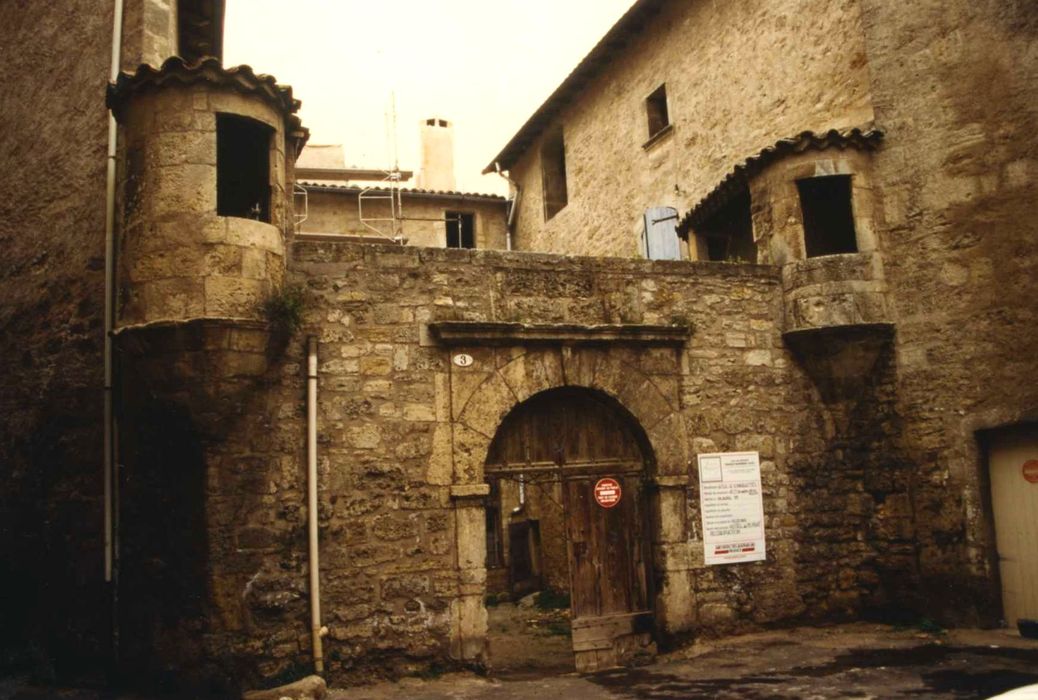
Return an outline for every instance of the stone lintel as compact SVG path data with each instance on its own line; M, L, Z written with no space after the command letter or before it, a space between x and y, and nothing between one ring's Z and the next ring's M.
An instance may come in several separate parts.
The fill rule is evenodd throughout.
M440 344L447 346L507 346L536 344L579 345L614 343L633 345L678 346L684 345L693 331L691 325L607 324L599 325L561 324L533 324L471 321L441 321L428 324L432 335Z
M450 497L455 500L482 499L490 494L490 485L486 483L477 483L475 484L455 484L450 487Z

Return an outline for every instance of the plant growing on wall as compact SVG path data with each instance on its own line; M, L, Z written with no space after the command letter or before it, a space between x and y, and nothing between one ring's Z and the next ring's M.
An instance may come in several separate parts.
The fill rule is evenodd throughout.
M261 303L261 311L275 333L287 335L292 335L301 327L306 298L304 286L297 284L286 284L273 290Z

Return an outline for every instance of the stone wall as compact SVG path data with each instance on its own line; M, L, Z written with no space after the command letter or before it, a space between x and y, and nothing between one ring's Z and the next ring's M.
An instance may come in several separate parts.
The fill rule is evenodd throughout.
M102 526L102 344L106 115L103 96L109 68L112 2L80 1L60 4L6 2L0 8L4 37L0 51L5 70L4 127L0 132L0 174L4 195L0 205L0 242L5 252L0 271L0 516L0 574L5 582L0 611L5 634L0 646L0 664L28 658L42 674L88 672L97 676L107 649L108 596L103 583Z
M415 217L401 222L402 234L411 246L446 247L446 229L442 220L447 210L474 214L476 249L506 249L506 203L503 199L483 197L408 195L405 191L402 202L404 217ZM370 237L379 235L360 223L357 198L359 190L335 190L311 187L308 196L308 216L299 229L305 233L331 233ZM364 204L365 217L389 218L389 204L380 200ZM390 229L389 222L372 223L381 231L388 234Z
M0 573L7 584L0 611L6 634L0 649L0 664L27 661L41 677L83 675L96 679L107 670L105 659L110 657L110 596L103 580L102 452L105 187L107 128L105 93L110 67L113 2L76 1L59 4L7 2L0 9L5 36L0 49L9 97L4 102L5 127L0 138L4 198L0 206L0 239L5 251L5 263L0 270L0 410L5 417L0 427L0 466L3 477L0 505ZM176 51L176 3L172 0L127 0L124 13L122 69L131 70L144 61L157 65Z
M886 144L875 154L874 191L881 198L879 243L896 324L897 410L904 422L901 446L908 468L900 477L909 489L918 535L916 556L922 577L921 596L927 606L964 621L990 621L999 619L995 552L985 494L986 468L975 431L1038 418L1038 356L1035 352L1035 271L1038 264L1038 238L1032 204L1038 197L1038 10L1033 3L988 1L951 3L862 0L863 17L877 121L887 132Z
M554 121L563 126L569 202L553 219L544 222L538 138L510 170L523 192L517 219L516 249L590 255L639 256L645 208L670 205L684 212L707 194L737 163L782 139L804 131L861 126L873 120L858 0L782 0L764 3L741 1L733 2L670 2L644 25ZM665 82L673 131L650 144L644 98Z
M238 407L206 454L214 526L208 568L208 595L214 606L206 638L210 654L249 679L268 678L306 666L310 650L306 625L303 335L319 338L320 526L327 665L332 682L414 672L433 663L485 663L483 459L499 423L513 406L539 391L565 385L585 386L615 396L641 423L653 448L657 483L653 532L659 626L664 638L723 632L800 619L830 619L854 614L883 596L877 573L877 552L905 535L903 527L878 530L875 503L863 495L866 480L887 471L886 432L862 419L889 402L890 368L860 379L859 390L831 397L782 345L783 305L779 269L752 265L639 261L296 241L290 275L309 289L305 326L257 388ZM769 562L729 567L703 567L694 459L697 452L756 449L762 456ZM694 331L683 351L613 343L568 348L565 343L441 346L430 335L427 324L440 321L600 324L692 324ZM460 350L475 357L471 368L455 368L449 357Z

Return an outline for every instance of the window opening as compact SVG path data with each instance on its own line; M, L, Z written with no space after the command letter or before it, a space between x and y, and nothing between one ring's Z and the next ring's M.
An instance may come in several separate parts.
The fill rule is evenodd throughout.
M742 187L737 194L695 229L700 249L700 257L710 261L727 262L756 262L756 247L753 236L750 194L747 187Z
M270 223L270 147L273 129L263 123L237 115L217 114L217 213L221 216L247 218Z
M644 239L647 258L654 260L681 260L681 250L676 228L678 220L678 211L672 207L651 207L646 210L644 216Z
M649 137L651 138L670 125L665 84L663 84L650 94L646 101L646 109L648 120Z
M857 252L857 243L854 225L851 196L851 177L845 175L801 179L797 181L803 220L806 257L810 257Z
M434 119L427 119L426 121L426 125L431 126L435 126L436 124L436 120Z
M565 150L562 127L557 127L546 135L541 150L542 183L544 203L545 220L549 220L567 205L568 199L566 176Z
M456 248L471 249L475 248L475 235L474 214L448 211L445 215L446 225L446 244L448 248Z

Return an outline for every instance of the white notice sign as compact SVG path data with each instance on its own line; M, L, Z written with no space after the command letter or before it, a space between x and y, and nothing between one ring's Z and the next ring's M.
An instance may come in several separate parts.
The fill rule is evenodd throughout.
M720 453L699 455L700 499L703 533L705 565L711 565L757 561L766 559L762 492L758 452Z

